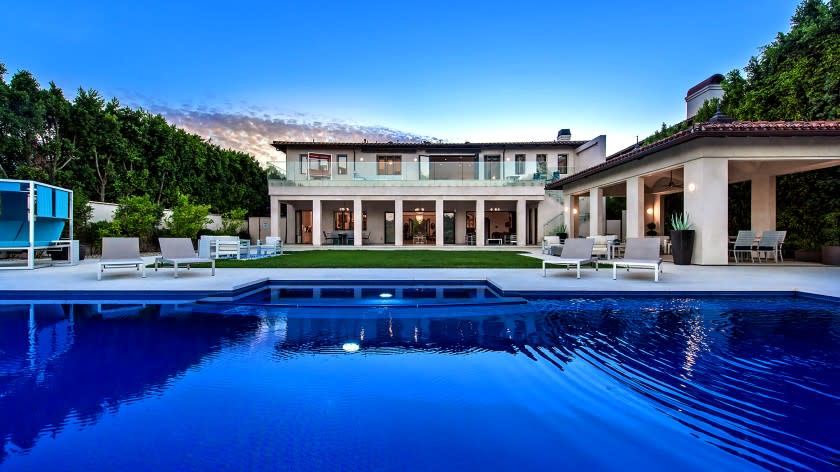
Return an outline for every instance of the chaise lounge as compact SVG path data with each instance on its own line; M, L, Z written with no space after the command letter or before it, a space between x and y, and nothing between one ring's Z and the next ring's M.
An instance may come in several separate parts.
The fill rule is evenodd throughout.
M97 280L101 280L102 272L107 268L115 268L136 267L136 270L141 271L141 277L145 278L145 264L140 256L139 249L139 238L135 237L104 237L102 240L102 256L98 265Z
M550 256L544 257L542 262L543 276L546 277L546 265L565 265L568 271L572 266L576 266L577 272L577 278L580 279L581 275L580 269L582 264L595 262L596 272L598 269L598 262L597 257L592 255L592 250L594 242L592 239L566 239L560 256Z
M161 255L155 259L155 271L157 271L159 266L165 264L174 266L174 278L178 278L178 271L179 265L188 269L189 271L192 264L205 263L210 263L211 267L211 276L215 276L215 260L210 258L204 258L198 257L189 238L159 238L159 243L161 250Z
M659 256L660 243L659 238L628 238L626 242L625 258L611 261L613 265L613 279L617 279L617 266L625 267L628 271L632 268L650 268L654 269L654 280L658 283L662 260Z

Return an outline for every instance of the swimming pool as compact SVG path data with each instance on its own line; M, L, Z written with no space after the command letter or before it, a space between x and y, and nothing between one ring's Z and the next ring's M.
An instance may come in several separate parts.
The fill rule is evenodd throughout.
M840 312L836 303L800 298L686 297L568 298L529 300L525 303L399 308L380 305L343 309L266 303L238 304L218 300L202 303L142 303L11 304L0 306L0 433L4 443L1 470L247 470L308 469L384 470L673 469L825 469L840 465Z

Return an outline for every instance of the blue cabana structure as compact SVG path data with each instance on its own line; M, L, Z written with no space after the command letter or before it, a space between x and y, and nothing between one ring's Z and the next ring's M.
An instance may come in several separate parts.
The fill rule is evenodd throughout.
M0 266L4 268L35 269L35 255L38 250L70 248L73 231L73 191L34 181L0 179L0 251L27 251L27 261L25 266ZM66 226L68 230L68 238L61 239Z

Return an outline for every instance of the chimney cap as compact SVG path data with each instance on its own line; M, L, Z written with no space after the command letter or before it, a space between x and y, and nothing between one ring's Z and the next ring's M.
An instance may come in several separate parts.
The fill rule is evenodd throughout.
M569 141L571 138L571 130L566 128L562 129L560 129L557 134L556 141Z

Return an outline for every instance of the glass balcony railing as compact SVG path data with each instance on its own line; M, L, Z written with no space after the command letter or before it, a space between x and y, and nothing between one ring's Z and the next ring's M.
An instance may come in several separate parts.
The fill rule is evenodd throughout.
M325 161L310 161L308 166L301 167L297 165L288 166L284 173L275 164L269 163L269 181L272 186L393 186L405 185L456 186L540 186L571 174L572 169L566 169L564 173L551 169L542 172L533 161L523 166L517 166L512 162L431 162L421 160L406 162L361 162L342 164Z

